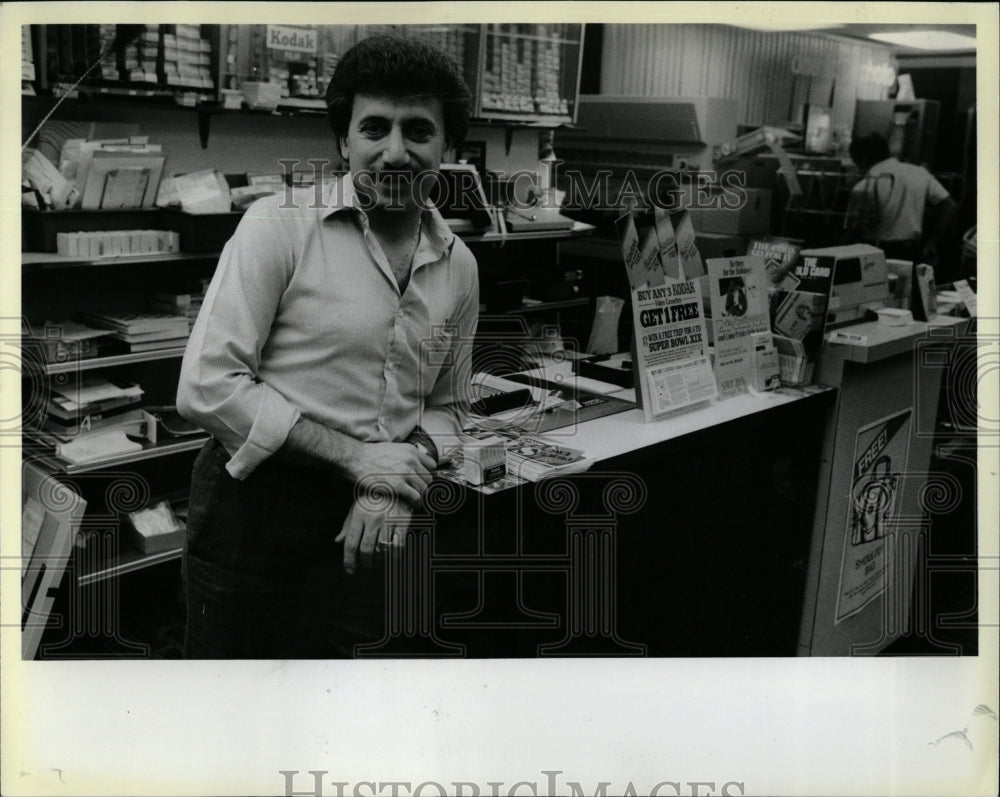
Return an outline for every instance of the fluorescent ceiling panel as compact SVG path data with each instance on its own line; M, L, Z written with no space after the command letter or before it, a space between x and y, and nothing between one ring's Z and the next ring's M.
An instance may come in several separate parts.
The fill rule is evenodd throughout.
M827 30L841 28L845 25L833 23L829 24L816 23L815 21L807 22L789 22L776 21L772 22L760 22L735 25L733 26L757 31L770 32Z
M924 30L922 31L907 31L869 34L869 38L892 44L924 50L961 50L974 49L976 44L976 38L947 31Z

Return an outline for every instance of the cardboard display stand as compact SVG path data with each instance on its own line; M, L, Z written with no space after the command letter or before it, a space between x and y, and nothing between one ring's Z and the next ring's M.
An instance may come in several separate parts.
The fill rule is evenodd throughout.
M54 602L52 594L62 580L80 522L87 504L79 495L31 462L26 462L22 472L22 658L28 660L34 657L46 627Z
M627 213L616 221L631 292L634 334L633 355L637 404L642 408L647 422L683 407L716 398L718 393L707 349L707 333L700 286L696 280L668 277L665 270L674 271L675 263L668 255L679 247L666 235L666 225L672 221L660 215L655 224L643 226L641 235L631 215ZM660 252L668 254L666 270Z
M724 398L745 392L756 385L756 354L759 335L767 336L762 345L771 345L771 327L768 307L767 284L764 258L758 255L739 258L710 258L707 262L709 291L714 329L715 362L714 368L720 396Z

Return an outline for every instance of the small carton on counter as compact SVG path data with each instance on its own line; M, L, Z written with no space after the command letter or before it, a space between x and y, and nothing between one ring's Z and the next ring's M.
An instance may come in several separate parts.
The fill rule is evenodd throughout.
M771 333L756 333L752 337L754 355L753 384L754 389L758 391L772 390L780 386L781 382L780 368L778 351L773 342L773 337Z
M462 449L463 463L462 476L469 484L480 485L492 482L502 478L506 475L506 462L505 439L495 436L464 443Z

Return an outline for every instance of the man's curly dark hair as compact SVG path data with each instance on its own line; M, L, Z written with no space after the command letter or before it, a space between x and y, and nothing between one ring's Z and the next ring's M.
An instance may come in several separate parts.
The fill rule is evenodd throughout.
M455 62L438 49L416 40L398 38L386 35L377 35L365 39L350 48L339 61L326 93L329 123L340 140L348 134L355 94L360 93L394 97L417 96L435 96L442 100L446 139L449 146L455 146L464 139L469 125L471 94Z

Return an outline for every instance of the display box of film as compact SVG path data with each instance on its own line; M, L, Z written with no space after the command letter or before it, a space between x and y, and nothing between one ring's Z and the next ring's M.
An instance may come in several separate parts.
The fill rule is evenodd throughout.
M178 232L159 230L125 230L121 231L75 232L60 232L56 234L57 253L65 256L90 258L124 256L146 254L174 253L179 251L179 236Z
M497 436L493 436L463 444L462 453L463 459L462 476L469 484L476 485L486 484L498 480L506 475L506 459L505 440Z

